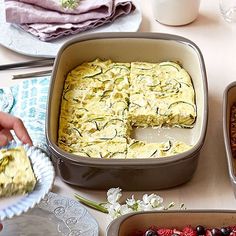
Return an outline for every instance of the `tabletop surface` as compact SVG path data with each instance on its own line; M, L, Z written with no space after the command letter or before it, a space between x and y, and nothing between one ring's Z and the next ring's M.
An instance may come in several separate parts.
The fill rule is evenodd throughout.
M182 202L187 209L236 209L236 202L228 173L224 144L222 126L222 102L224 89L230 83L236 79L236 62L235 58L236 52L236 23L226 23L220 14L218 2L214 0L202 1L198 18L192 23L186 26L174 27L162 25L155 20L152 11L150 0L142 1L141 3L143 19L139 31L142 32L156 32L176 34L188 38L197 44L203 55L205 62L207 72L209 96L209 115L207 135L204 145L201 152L197 169L192 179L185 184L177 187L165 190L146 192L144 193L150 193L154 192L164 198L164 202L175 202L177 208ZM57 177L52 191L65 196L73 197L73 193L78 193L87 198L100 202L106 200L106 191L93 191L72 187L64 183ZM33 59L30 57L24 56L0 46L0 64L18 62ZM90 213L94 216L99 223L100 235L105 235L106 228L111 221L108 215L87 208ZM12 71L0 71L0 87L19 82L20 81L11 81ZM134 194L136 198L141 198L144 192L123 192L124 198L129 197Z

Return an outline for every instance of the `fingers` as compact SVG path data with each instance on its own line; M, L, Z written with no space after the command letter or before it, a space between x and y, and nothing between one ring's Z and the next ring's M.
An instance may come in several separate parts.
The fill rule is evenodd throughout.
M7 137L8 136L3 135L5 134L0 134L0 147L3 146L7 145L7 144L9 141Z
M18 138L21 142L25 144L27 143L30 145L32 145L32 141L22 121L22 120L7 113L1 112L0 113L0 127L2 127L3 134L4 133L9 139L10 141L12 138L13 137L9 135L10 131L9 133L10 130L14 130L15 133ZM6 130L8 130L9 131L7 133Z
M8 141L14 140L13 139L13 137L10 131L10 130L3 129L0 131L0 135L7 137Z
M23 123L21 119L14 117L15 119L13 125L13 129L16 135L19 139L20 140L25 144L27 143L31 145L32 145L32 141Z

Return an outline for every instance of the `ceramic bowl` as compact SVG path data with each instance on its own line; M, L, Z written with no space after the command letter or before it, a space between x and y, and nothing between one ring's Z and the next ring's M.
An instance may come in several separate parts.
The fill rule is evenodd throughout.
M175 26L179 26L188 24L192 22L198 17L200 4L200 0L152 0L152 8L153 14L156 20L161 23L166 25Z
M195 43L185 38L176 35L153 33L103 33L101 34L93 34L82 36L67 42L60 50L55 60L51 81L49 93L48 107L46 119L46 138L49 149L52 154L58 173L62 180L70 184L91 189L107 189L111 187L118 186L125 190L146 190L167 188L179 185L184 183L191 179L196 169L200 152L204 142L207 128L208 106L208 100L207 81L204 60L200 50ZM57 144L57 140L61 99L64 83L67 73L81 63L87 61L91 61L97 58L124 62L139 61L154 62L170 60L180 62L185 69L190 73L196 94L197 118L193 129L185 129L175 128L167 130L169 136L176 138L180 138L192 145L192 148L186 152L166 158L140 159L108 159L88 158L68 153L59 148ZM159 135L159 139L168 134L163 132L160 136L157 131L148 134L143 131L142 135L150 137L154 140Z
M218 228L230 226L235 226L236 218L236 211L226 210L189 210L173 211L167 210L169 211L161 211L139 212L127 214L122 216L111 222L107 229L106 236L134 236L136 231L144 231L152 226L155 226L159 228L179 229L180 230L187 226L190 226L194 228L199 225L203 226L206 228Z
M232 83L228 85L225 89L223 97L223 131L225 148L226 152L228 169L229 173L230 180L232 185L235 197L236 197L236 183L235 164L235 157L233 157L233 155L231 147L231 137L230 133L231 119L230 120L231 113L231 109L232 105L236 102L236 82L232 82Z

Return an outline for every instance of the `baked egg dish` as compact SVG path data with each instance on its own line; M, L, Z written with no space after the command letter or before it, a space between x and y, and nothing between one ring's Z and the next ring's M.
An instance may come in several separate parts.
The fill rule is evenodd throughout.
M113 159L118 158L127 158L131 159L138 158L156 158L169 156L184 152L190 149L192 146L178 140L168 140L167 142L153 143L132 139L131 136L132 128L137 127L143 128L148 127L165 127L192 128L196 119L195 94L191 78L187 71L178 64L173 62L168 61L159 63L139 62L125 63L108 60L104 61L97 59L90 62L84 62L68 73L64 86L61 102L60 117L58 133L58 146L65 151L85 157Z
M23 146L7 149L1 149L0 152L0 197L12 196L13 195L23 194L31 192L34 188L36 183L36 179L32 169L30 161Z

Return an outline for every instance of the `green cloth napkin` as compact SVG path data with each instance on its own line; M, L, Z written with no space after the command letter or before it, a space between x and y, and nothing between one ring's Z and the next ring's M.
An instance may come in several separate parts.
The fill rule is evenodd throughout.
M22 119L30 135L35 146L37 146L47 151L45 132L45 121L48 95L50 76L43 76L45 77L40 77L28 79L25 79L19 82L19 84L12 86L8 88L0 88L0 110L9 113Z

